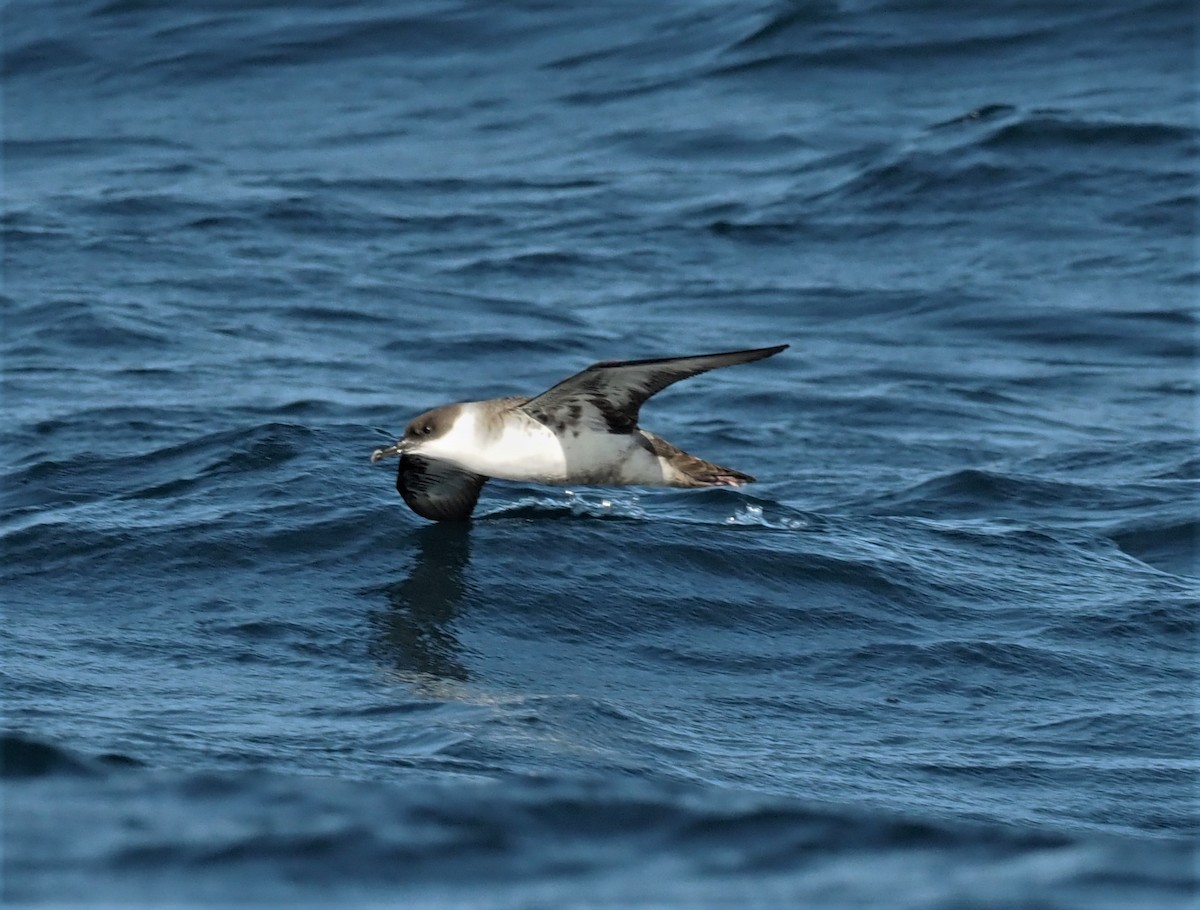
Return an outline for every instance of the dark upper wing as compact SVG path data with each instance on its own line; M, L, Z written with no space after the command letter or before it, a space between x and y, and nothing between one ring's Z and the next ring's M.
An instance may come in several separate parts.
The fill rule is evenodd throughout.
M408 506L421 517L436 521L465 521L470 517L487 478L455 468L447 463L406 454L401 456L397 478L397 489Z
M595 364L563 381L522 405L521 409L543 423L551 424L581 419L614 433L629 433L636 429L639 409L648 398L677 381L717 368L750 362L768 357L786 349L788 344L768 348L671 358L625 361L606 361Z

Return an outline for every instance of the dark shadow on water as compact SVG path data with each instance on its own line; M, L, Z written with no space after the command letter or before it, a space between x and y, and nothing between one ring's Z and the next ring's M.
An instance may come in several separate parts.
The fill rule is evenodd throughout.
M406 577L367 593L386 597L387 608L374 613L371 618L378 635L370 648L373 656L400 671L465 681L469 674L459 658L462 647L453 630L454 619L467 588L464 576L470 557L469 524L441 523L416 530L412 536L417 545L416 560Z

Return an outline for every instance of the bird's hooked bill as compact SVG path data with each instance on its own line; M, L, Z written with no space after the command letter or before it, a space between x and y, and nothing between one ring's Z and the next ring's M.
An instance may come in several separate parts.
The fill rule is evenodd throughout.
M403 447L403 440L392 445L374 450L370 456L370 460L373 465L381 459L402 454L404 446Z

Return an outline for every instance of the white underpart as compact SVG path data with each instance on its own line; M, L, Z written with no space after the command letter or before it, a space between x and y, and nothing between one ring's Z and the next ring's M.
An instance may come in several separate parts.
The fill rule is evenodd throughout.
M657 457L631 437L583 429L576 438L569 427L562 438L548 427L518 413L507 419L498 438L481 432L475 405L465 405L450 431L420 447L418 453L449 461L469 471L492 478L543 483L595 483L656 485L665 483L668 472Z
M471 456L475 471L495 478L552 483L565 482L567 473L567 459L561 441L550 429L532 420L505 421L504 430L498 438L476 441Z

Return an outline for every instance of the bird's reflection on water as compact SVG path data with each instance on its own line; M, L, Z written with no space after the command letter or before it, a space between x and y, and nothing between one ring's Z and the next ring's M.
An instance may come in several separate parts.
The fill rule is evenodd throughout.
M401 673L444 679L466 680L469 674L460 659L462 647L453 630L454 619L467 588L464 576L470 557L469 524L442 523L420 528L412 534L417 546L416 560L406 577L367 593L384 595L387 607L374 612L371 618L377 633L371 647L373 656Z

